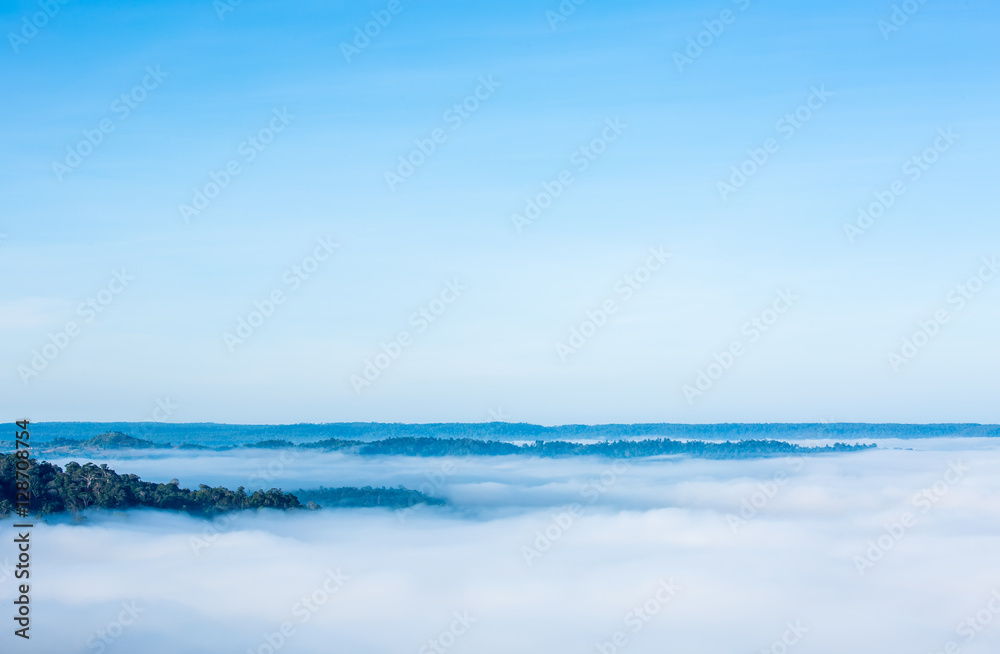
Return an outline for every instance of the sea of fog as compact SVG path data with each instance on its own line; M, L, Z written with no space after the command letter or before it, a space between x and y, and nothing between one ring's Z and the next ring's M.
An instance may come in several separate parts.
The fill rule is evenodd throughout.
M878 441L879 449L833 455L742 460L712 460L672 457L619 461L590 457L547 459L523 457L370 457L296 450L236 450L224 452L134 452L88 459L152 481L290 489L320 486L407 486L450 500L447 507L246 512L214 521L155 511L88 513L81 519L37 523L32 533L32 641L26 652L246 653L598 653L868 652L972 654L998 651L1000 642L1000 545L1000 443L993 438ZM4 617L13 615L12 533L7 520L0 536L0 598ZM13 651L9 616L2 650Z

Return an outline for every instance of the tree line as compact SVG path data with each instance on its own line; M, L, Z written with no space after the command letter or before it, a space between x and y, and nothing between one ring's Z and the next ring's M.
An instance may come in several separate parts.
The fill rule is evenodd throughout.
M70 462L63 468L48 462L31 459L28 473L31 493L29 506L32 514L41 516L69 511L74 513L90 508L115 509L120 510L143 507L175 510L197 515L211 515L235 510L266 508L286 509L305 508L294 495L276 489L258 490L248 494L242 486L235 491L222 487L212 487L202 484L195 490L181 488L176 480L166 483L144 482L135 474L119 474L104 464ZM16 456L12 454L0 455L0 517L6 517L13 511L16 497Z

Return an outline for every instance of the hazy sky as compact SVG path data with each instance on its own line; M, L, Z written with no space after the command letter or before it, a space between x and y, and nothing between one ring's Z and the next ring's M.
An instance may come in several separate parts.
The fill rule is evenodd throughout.
M46 17L36 2L3 2L0 224L0 364L4 419L228 421L232 422L520 420L547 423L624 421L997 421L1000 310L989 257L1000 255L996 202L1000 6L989 0L906 2L911 15L880 2L563 2L556 2L358 2L54 2Z

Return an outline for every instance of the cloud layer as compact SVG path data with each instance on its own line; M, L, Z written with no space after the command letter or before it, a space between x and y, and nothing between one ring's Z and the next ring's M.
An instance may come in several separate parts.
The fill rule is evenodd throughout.
M987 441L941 440L905 444L921 450L888 449L814 458L731 461L668 459L621 462L597 459L478 458L474 459L366 458L327 454L283 460L281 452L109 460L112 467L154 480L237 485L279 461L282 468L260 485L290 488L315 485L402 484L449 498L451 507L418 507L412 511L344 510L283 514L266 511L213 522L149 511L91 515L82 523L60 522L34 528L34 651L253 652L447 652L796 652L940 652L950 640L964 653L995 651L1000 635L989 600L1000 583L1000 501L1000 455ZM0 584L7 614L13 589L8 577Z

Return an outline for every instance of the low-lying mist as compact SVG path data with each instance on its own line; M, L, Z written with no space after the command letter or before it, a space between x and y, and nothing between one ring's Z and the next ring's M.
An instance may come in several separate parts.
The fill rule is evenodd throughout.
M157 511L102 512L37 524L33 532L33 650L48 652L414 652L603 652L607 654L658 652L943 652L951 642L962 654L997 651L1000 585L1000 453L990 441L944 439L875 450L813 457L719 461L673 457L620 461L601 459L359 457L335 453L256 451L130 456L95 461L152 481L289 489L325 486L406 486L449 500L445 507L235 513L211 521ZM4 569L0 590L9 616L14 581Z

